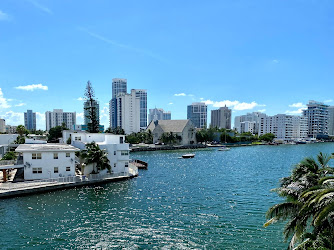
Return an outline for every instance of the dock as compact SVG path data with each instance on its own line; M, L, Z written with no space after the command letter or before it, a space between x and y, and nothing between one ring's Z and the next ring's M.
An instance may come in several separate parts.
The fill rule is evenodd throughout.
M91 186L130 179L138 176L138 171L137 167L133 166L128 173L116 173L99 175L99 174L92 175L88 178L81 176L77 176L65 177L54 179L47 179L31 181L17 182L8 182L0 184L0 199L16 197L48 192L52 191L68 189L79 187L87 186Z

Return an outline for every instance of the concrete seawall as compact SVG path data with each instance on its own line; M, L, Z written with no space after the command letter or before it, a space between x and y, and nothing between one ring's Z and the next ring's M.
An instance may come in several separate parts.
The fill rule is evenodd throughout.
M100 184L103 184L111 182L115 182L129 179L139 176L137 175L134 175L130 176L124 176L114 177L96 180L84 181L80 182L62 183L53 183L47 184L43 186L27 187L20 189L1 191L0 192L0 199L11 198L21 196L31 195L33 194L44 193L52 191L68 189L79 187L88 186L92 186Z

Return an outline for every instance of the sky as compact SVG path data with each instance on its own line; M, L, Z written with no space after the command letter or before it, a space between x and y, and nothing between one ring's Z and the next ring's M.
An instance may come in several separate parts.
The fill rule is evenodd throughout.
M231 108L233 117L255 111L261 111L269 115L282 114L299 114L310 99L333 105L334 93L333 75L334 63L334 2L329 0L257 0L163 1L123 1L101 0L96 1L62 0L0 0L0 118L6 119L6 125L24 124L23 114L28 108L37 113L37 129L45 129L45 112L60 109L70 112L77 112L77 124L83 124L83 98L87 81L91 82L100 105L101 123L109 127L108 103L111 98L112 78L127 78L129 89L148 89L148 109L156 107L172 112L172 119L187 119L187 104L204 101L208 106L208 115L210 124L210 110L226 105Z

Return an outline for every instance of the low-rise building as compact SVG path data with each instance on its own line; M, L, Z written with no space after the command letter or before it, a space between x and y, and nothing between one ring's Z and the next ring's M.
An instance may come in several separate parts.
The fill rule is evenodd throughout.
M5 119L0 119L0 133L5 133L6 132L6 128Z
M152 121L149 125L146 131L151 131L153 135L153 143L155 143L159 142L163 133L172 133L176 135L181 137L180 144L184 145L195 144L197 143L196 136L196 130L194 125L192 121L190 120L161 120L157 121Z
M23 157L24 173L24 180L30 180L43 179L64 177L71 176L75 176L75 152L80 150L70 145L60 144L20 144L15 151L20 153Z
M94 142L102 149L106 149L108 156L110 166L113 173L129 173L129 144L125 142L125 135L118 135L103 133L96 133L74 132L69 132L65 130L63 132L63 141L67 141L69 137L72 145L82 150L86 148L86 144ZM86 171L84 174L88 174Z
M9 134L15 134L17 131L17 126L6 125L6 133Z

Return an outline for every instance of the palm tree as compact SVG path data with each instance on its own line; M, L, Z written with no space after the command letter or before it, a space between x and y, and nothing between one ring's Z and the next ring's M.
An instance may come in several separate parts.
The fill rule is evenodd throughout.
M275 205L268 210L266 217L268 220L264 225L265 227L278 221L287 221L284 231L285 241L291 237L289 248L293 248L298 241L305 240L302 245L312 244L315 242L319 243L323 239L318 232L333 232L333 227L328 227L334 220L334 203L333 199L334 195L334 177L328 175L334 173L333 168L328 166L331 156L324 154L320 152L317 156L316 160L310 157L306 158L296 165L292 172L291 177L282 178L280 188L274 189L280 196L285 197L286 201ZM306 231L310 225L313 229L312 234Z
M108 154L105 149L100 149L99 145L98 145L94 142L86 144L87 149L82 152L81 157L85 159L85 164L93 164L93 171L94 173L98 173L99 171L107 168L110 172L111 168L109 163L109 159L107 157Z

